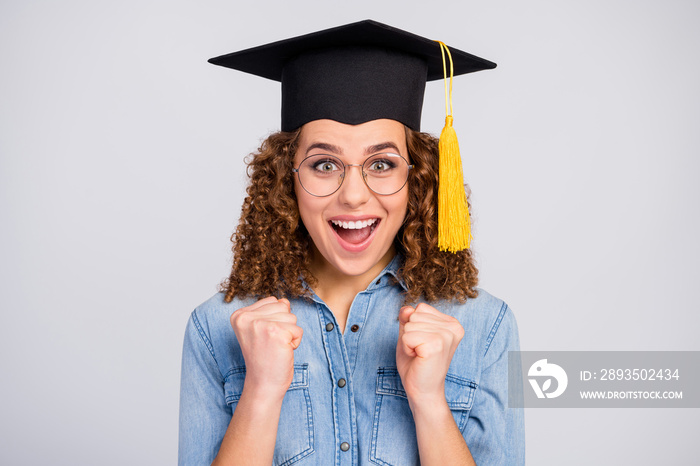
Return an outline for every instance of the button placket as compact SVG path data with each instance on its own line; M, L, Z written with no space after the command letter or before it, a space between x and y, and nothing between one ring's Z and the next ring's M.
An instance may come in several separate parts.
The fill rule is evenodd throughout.
M352 391L349 381L348 349L345 344L343 333L337 331L332 312L327 305L319 303L318 311L321 322L320 328L326 352L331 382L335 384L332 396L335 437L338 450L336 459L340 465L350 465L356 459L351 446L355 444L355 440L357 433L357 427L354 422L355 415L354 402L352 398ZM350 454L344 454L349 450Z
M358 294L354 300L348 315L346 331L343 334L344 341L346 346L350 365L349 370L347 374L347 378L351 378L354 371L355 364L359 350L359 340L361 327L366 321L373 299L373 293L370 291L365 291Z

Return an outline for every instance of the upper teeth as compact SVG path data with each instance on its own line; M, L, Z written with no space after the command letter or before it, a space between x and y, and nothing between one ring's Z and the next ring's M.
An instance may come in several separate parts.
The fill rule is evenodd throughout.
M346 221L332 220L331 222L335 225L342 228L347 229L360 229L365 228L375 223L377 219L367 219L369 220L355 221Z

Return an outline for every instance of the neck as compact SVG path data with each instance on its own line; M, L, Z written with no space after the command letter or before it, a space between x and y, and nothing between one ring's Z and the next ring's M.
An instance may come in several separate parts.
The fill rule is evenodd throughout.
M347 275L334 267L325 260L315 247L313 252L314 256L310 271L316 279L316 285L314 289L319 298L327 302L329 297L336 295L352 296L354 298L357 293L365 290L376 276L389 264L396 254L393 244L380 261L364 273L359 275Z

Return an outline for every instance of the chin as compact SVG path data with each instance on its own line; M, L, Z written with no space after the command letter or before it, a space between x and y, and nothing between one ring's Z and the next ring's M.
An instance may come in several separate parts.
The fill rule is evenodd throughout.
M381 271L391 260L395 254L395 249L393 245L393 238L385 244L371 244L366 248L358 252L349 251L341 246L335 238L330 238L330 241L326 242L322 249L315 248L315 253L322 257L325 265L320 272L325 273L333 272L348 277L361 277L365 275L371 275L373 276L364 278L371 279Z
M387 253L378 257L375 256L371 257L360 258L353 260L337 260L331 263L334 268L343 275L350 277L359 277L372 272L378 274L380 270L373 271L379 268L383 269L393 256L393 254L385 261L383 260Z

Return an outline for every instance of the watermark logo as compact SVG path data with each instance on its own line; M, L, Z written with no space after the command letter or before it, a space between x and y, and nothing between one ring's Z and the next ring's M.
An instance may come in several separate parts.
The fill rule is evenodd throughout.
M508 351L508 407L513 408L666 408L700 408L700 351Z
M566 373L563 368L556 364L548 363L546 359L541 359L532 364L528 372L528 379L534 391L538 398L555 398L559 396L565 391L568 384L568 378ZM556 387L553 391L549 391L551 388L553 379L556 380ZM542 385L539 384L538 379L543 379Z

